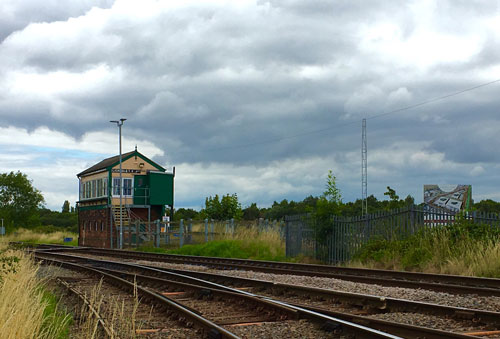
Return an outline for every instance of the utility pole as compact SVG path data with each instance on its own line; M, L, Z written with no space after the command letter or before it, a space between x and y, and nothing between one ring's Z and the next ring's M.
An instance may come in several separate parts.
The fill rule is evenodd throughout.
M123 195L123 191L122 168L122 137L121 128L123 124L123 122L128 119L122 118L118 121L111 121L109 122L116 123L119 129L119 176L120 182L119 186L120 196L120 227L119 242L118 247L119 249L123 249L123 210L122 212L123 207L122 203Z
M362 182L362 214L363 216L367 215L367 147L366 124L366 119L362 119L362 139L361 156L362 160L361 162Z

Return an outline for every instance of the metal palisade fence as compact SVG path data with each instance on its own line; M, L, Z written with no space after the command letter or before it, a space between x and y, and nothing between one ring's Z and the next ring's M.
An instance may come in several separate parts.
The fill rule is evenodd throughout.
M374 238L381 238L389 240L402 239L419 231L420 229L438 227L454 223L457 218L456 214L442 210L431 209L424 206L411 205L404 208L378 212L360 217L343 217L333 215L321 224L311 215L297 215L285 217L285 231L286 253L287 257L293 257L301 255L308 256L329 264L336 264L350 260L363 244ZM493 227L500 227L500 217L493 213L483 213L475 211L461 214L462 218L478 223L487 224Z
M197 220L190 219L171 222L162 222L158 220L150 222L143 221L138 219L132 220L128 226L124 226L123 230L124 234L124 246L128 248L143 246L149 246L169 248L179 248L185 245L196 244L201 244L216 240L231 239L237 236L246 235L245 230L254 230L252 234L266 232L276 232L282 240L284 237L285 222L282 220L270 220L262 218L250 221L230 219L228 220L215 220L211 219ZM99 239L95 239L87 236L86 240L100 245ZM115 229L115 238L119 235ZM104 241L101 246L105 246Z

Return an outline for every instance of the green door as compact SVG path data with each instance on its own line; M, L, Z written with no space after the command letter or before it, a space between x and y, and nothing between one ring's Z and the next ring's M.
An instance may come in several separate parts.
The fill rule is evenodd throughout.
M133 198L135 206L136 205L148 205L149 201L149 187L148 176L146 175L136 175L134 178L134 194Z

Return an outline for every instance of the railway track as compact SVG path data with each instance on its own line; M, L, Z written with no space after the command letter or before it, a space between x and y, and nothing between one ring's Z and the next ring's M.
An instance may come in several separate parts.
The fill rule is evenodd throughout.
M473 294L489 296L500 296L500 279L447 275L397 271L354 268L332 266L250 260L176 255L119 250L77 247L54 247L46 246L46 250L77 252L116 258L196 265L225 270L245 270L269 273L333 278L355 282L416 289L416 288L458 294Z
M195 327L202 331L198 336L216 338L238 338L240 333L243 337L253 337L256 332L263 336L278 337L289 337L292 333L296 333L301 337L307 336L318 337L336 337L347 334L357 338L398 338L398 337L358 324L353 323L267 298L262 298L236 290L232 291L210 287L163 280L160 286L156 280L155 288L151 288L151 278L130 274L125 280L116 273L100 266L112 264L86 258L72 257L59 254L35 253L37 259L48 261L66 268L95 276L102 277L106 283L116 285L130 293L136 289L142 299L155 304L156 309L165 310L167 315L176 319L188 327ZM322 324L322 330L316 327L311 324ZM263 330L262 324L268 324L268 328ZM178 298L172 298L168 296L174 295Z
M184 298L188 296L218 295L224 290L232 295L241 294L251 297L274 302L290 308L298 307L302 310L307 310L329 316L337 319L334 323L337 327L339 319L351 323L361 323L370 327L406 337L439 338L445 337L456 338L471 338L471 336L458 333L452 333L443 329L439 330L426 328L377 319L369 316L394 312L417 312L435 316L454 318L476 325L478 330L490 330L499 328L500 313L430 304L391 298L384 298L373 296L281 284L196 272L161 269L128 263L106 260L93 259L80 256L49 251L40 251L35 254L40 259L58 261L62 263L71 262L75 265L82 267L90 267L128 281L135 279L140 285L155 289L160 286L160 290ZM307 305L302 304L306 298L315 300ZM187 306L192 307L197 301L191 301ZM308 313L301 313L301 317L309 317ZM276 294L280 296L281 301L275 300ZM208 289L216 289L208 294ZM254 293L260 291L260 296ZM329 323L323 319L323 323Z

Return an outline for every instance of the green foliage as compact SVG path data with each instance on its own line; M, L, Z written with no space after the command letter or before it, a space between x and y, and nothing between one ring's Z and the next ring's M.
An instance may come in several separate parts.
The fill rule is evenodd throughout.
M69 334L70 327L73 322L73 319L71 314L64 311L58 307L59 301L57 297L51 292L45 288L42 288L42 302L46 304L43 314L43 318L42 331L47 328L55 329L59 329L59 332L55 334L54 338L59 339L68 338Z
M384 195L387 195L391 201L395 201L395 202L399 201L399 196L397 195L395 190L391 189L391 187L389 186L387 186L387 192L384 193Z
M427 266L440 267L454 260L461 260L467 248L482 248L491 244L496 244L500 239L500 229L483 224L477 224L463 218L450 225L439 227L422 229L415 234L404 239L391 241L380 237L375 237L361 247L353 257L353 261L357 261L366 264L371 263L384 268L401 268L407 270L416 270L423 271ZM492 274L500 275L500 272L493 272Z
M490 199L486 199L474 204L473 206L473 210L476 210L481 212L490 213L495 213L500 214L500 202L497 202Z
M11 228L18 226L22 226L29 227L37 224L37 209L42 206L44 199L40 191L33 187L31 182L26 175L18 171L15 173L13 172L0 174L0 218L3 218L7 227Z
M317 200L315 209L311 212L314 219L314 227L316 234L316 239L321 242L325 242L329 234L333 231L332 224L332 216L338 214L340 208L340 204L332 200L328 200L324 197L322 197Z
M53 211L49 209L43 208L39 210L39 221L40 219L39 225L48 226L50 225L61 228L76 227L78 222L78 217L76 212L63 212Z
M62 213L70 213L70 204L68 200L65 200L62 207Z
M317 201L321 198L310 196L301 201L302 202L289 201L285 199L279 203L275 201L270 209L261 209L261 214L263 214L265 218L269 219L278 220L283 219L285 216L290 215L302 214L307 213L313 211L316 207Z
M178 221L182 219L186 220L191 219L195 220L197 219L201 219L200 213L197 211L193 209L187 208L180 208L175 211L174 216L174 221Z
M241 205L238 201L238 197L236 193L232 194L233 195L228 194L224 195L220 201L218 195L207 197L205 201L205 208L201 212L201 217L218 220L227 220L233 218L237 220L240 220L243 214L241 207Z
M252 204L244 209L243 208L242 215L243 219L246 220L255 220L261 217L261 214L259 208L258 208L256 203L252 203Z
M340 191L337 187L336 182L336 178L333 174L332 170L329 170L327 177L326 188L325 192L323 194L326 199L331 202L337 203L338 204L342 202L342 199Z

